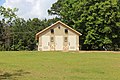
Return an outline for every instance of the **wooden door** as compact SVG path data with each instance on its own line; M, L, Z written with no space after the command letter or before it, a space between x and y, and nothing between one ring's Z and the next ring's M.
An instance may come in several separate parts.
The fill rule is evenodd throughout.
M63 50L63 36L55 36L55 50Z
M76 36L68 36L68 40L69 50L74 51L76 50Z
M50 36L42 36L42 51L49 51L50 49Z

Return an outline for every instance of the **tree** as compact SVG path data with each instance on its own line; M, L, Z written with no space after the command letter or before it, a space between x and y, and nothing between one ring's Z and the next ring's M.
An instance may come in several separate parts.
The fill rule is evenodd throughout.
M59 0L54 4L53 5L49 11L49 14L54 15L54 14L59 16L59 19L60 17L62 21L66 23L70 26L83 34L83 35L81 39L82 49L89 49L87 50L96 49L103 49L103 46L110 49L111 50L118 50L120 43L119 41L120 37L120 19L120 15L118 11L117 5L112 3L111 0L65 0L63 1ZM56 6L58 7L60 8L56 8Z
M48 19L41 20L37 18L30 19L25 21L25 20L21 18L16 18L18 19L13 20L12 25L12 31L13 35L12 33L13 38L12 41L11 50L17 51L24 50L34 50L36 49L36 45L37 41L36 42L35 37L36 33L51 25L52 24L57 21L57 18L50 19L46 20Z
M119 11L120 11L120 0L117 0L117 3Z
M1 32L0 39L0 45L1 49L0 50L9 50L10 48L10 43L11 29L11 24L13 19L16 18L15 12L17 11L16 7L15 9L5 8L2 6L0 6L0 15L2 20L0 22L0 34Z

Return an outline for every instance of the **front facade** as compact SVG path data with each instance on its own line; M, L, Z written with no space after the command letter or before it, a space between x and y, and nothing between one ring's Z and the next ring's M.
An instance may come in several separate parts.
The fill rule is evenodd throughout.
M38 41L38 51L79 51L79 36L82 34L78 32L73 29L60 21L59 21L50 26L40 32L36 34L36 38Z

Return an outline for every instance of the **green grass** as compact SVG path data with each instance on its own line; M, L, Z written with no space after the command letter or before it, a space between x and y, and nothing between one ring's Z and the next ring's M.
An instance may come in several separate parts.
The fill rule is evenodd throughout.
M0 80L120 80L120 54L118 54L110 52L104 53L106 52L94 52L89 53L81 52L82 53L76 52L24 52L20 51L22 52L0 52Z

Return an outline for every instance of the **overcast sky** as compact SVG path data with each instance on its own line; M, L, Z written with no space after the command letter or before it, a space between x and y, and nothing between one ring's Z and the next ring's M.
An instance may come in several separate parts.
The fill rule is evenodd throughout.
M0 5L3 5L5 7L16 8L20 9L19 10L17 13L18 16L26 19L33 18L37 18L42 19L46 18L50 18L53 16L48 15L47 10L51 8L49 7L53 6L51 5L57 1L58 0L0 0Z

